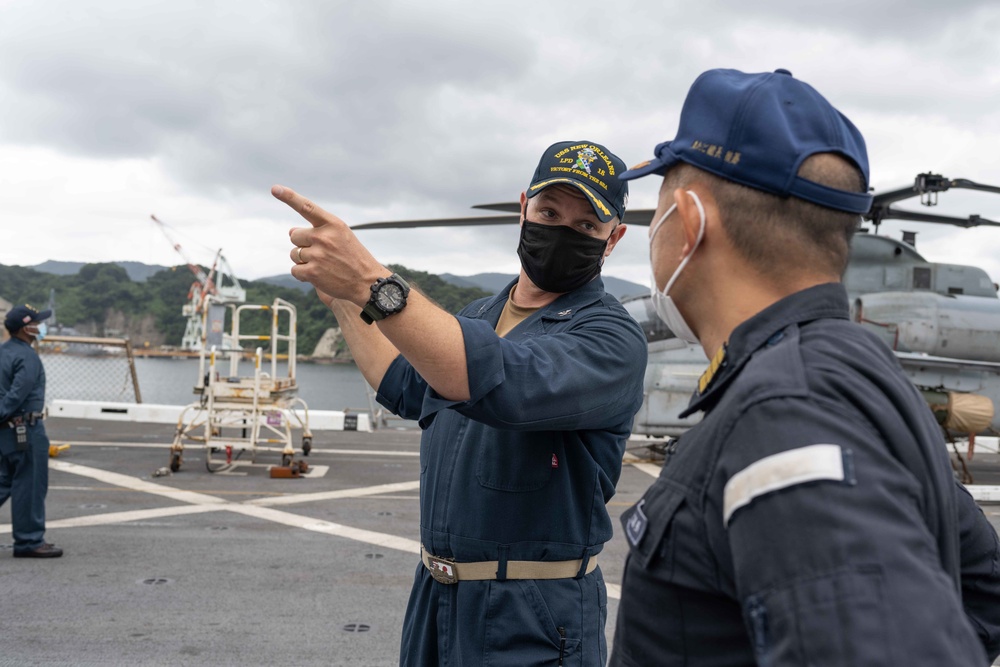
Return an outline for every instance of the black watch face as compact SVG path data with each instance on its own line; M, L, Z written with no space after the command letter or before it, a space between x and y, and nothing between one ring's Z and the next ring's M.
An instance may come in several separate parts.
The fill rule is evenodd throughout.
M383 311L388 313L395 312L401 309L405 302L405 298L401 287L394 283L386 283L379 290L376 296L376 300L378 305Z

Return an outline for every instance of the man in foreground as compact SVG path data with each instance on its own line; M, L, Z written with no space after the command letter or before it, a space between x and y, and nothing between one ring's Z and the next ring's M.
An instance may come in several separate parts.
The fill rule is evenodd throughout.
M63 550L44 541L45 525L45 498L47 494L49 443L43 424L45 401L45 375L42 363L32 346L34 339L44 337L44 320L51 316L51 311L38 312L28 305L13 307L7 314L4 323L11 338L0 347L0 507L10 498L12 512L13 552L14 558L53 558L62 556Z
M421 556L404 622L401 665L604 665L607 653L604 635L607 595L597 557L613 530L605 505L614 493L633 416L641 404L647 346L641 330L614 297L606 294L598 273L622 235L627 185L618 179L625 165L600 144L583 141L558 143L547 149L526 192L521 193L520 275L498 295L469 304L457 317L445 312L377 262L344 223L288 189L277 186L272 191L313 225L291 230L293 276L312 283L336 316L354 357L382 406L421 425Z
M712 69L694 83L685 102L676 139L657 145L654 160L625 173L626 180L654 173L664 177L650 237L654 306L676 335L702 345L711 361L687 412L703 411L704 419L681 438L656 482L622 520L631 551L625 569L612 661L613 665L987 665L1000 649L997 537L968 494L956 487L937 422L884 343L848 320L848 302L840 278L847 264L850 239L870 205L867 152L860 132L816 91L784 70L763 75Z

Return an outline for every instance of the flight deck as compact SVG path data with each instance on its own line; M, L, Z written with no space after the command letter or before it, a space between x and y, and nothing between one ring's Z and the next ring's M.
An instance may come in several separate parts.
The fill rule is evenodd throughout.
M282 465L282 448L261 448L253 465L238 458L212 474L205 468L204 452L191 450L176 474L165 465L175 429L171 425L58 418L45 422L52 445L71 445L51 460L46 539L65 549L65 557L55 560L12 559L10 552L10 524L0 524L0 589L13 602L2 622L0 665L314 665L395 666L403 616L418 556L419 430L316 431L305 474L297 478L270 478L269 465ZM610 511L617 529L620 514L639 499L660 469L642 440L633 440ZM598 558L609 588L607 639L613 638L621 572L628 546L619 531ZM978 484L1000 484L1000 455L976 453L970 469ZM1000 504L983 506L994 526L1000 526Z

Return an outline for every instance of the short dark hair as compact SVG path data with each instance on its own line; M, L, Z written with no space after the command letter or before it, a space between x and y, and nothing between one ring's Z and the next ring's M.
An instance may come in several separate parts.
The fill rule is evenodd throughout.
M696 182L706 185L711 191L719 208L723 227L737 251L766 277L780 279L807 267L842 276L847 267L851 239L861 224L861 216L824 207L793 196L782 197L733 182L686 164L681 164L669 171L665 177L669 186L680 187ZM821 153L806 158L798 172L798 176L829 187L855 192L865 192L864 176L853 163L834 153Z

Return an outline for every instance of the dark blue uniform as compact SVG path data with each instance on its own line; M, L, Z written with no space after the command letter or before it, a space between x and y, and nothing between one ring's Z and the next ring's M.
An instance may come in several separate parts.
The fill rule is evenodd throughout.
M45 501L48 485L48 458L49 442L41 421L26 426L26 442L18 444L16 430L6 425L10 419L44 411L45 379L44 368L37 354L27 342L13 338L0 347L0 506L11 498L14 552L36 549L44 544L45 518Z
M507 561L560 561L595 558L614 531L605 505L614 493L633 416L641 404L647 345L640 328L598 278L529 316L502 339L494 331L511 286L499 295L472 303L459 314L466 350L471 398L465 402L448 401L429 388L402 356L393 361L378 389L378 401L398 415L418 420L424 431L421 443L421 541L429 553L459 562L499 561L501 572ZM417 570L403 629L401 665L503 666L558 665L601 665L606 662L606 590L600 568L578 578L502 580L464 581L449 585L435 581L421 564Z
M732 334L718 370L688 409L705 411L704 419L673 446L659 478L622 520L631 549L626 566L611 664L623 666L716 665L987 665L1000 649L1000 568L996 534L972 500L954 481L939 426L887 347L848 320L847 296L841 284L826 284L791 295L740 325Z

